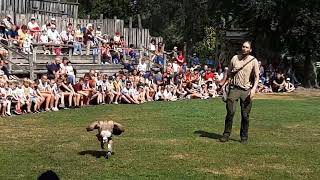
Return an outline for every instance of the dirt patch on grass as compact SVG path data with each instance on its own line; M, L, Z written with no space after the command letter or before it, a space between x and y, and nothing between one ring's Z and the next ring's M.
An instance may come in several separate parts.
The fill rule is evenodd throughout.
M255 99L268 99L289 100L293 100L309 98L320 98L320 89L313 89L299 88L295 91L290 93L262 93L256 94Z
M238 177L236 178L243 177L248 177L252 175L248 173L250 172L248 171L247 171L238 166L236 167L228 167L224 169L215 169L203 168L197 169L198 171L211 174L218 175L223 175L231 177Z
M172 159L183 160L192 158L192 155L187 153L183 153L181 154L177 154L170 156Z

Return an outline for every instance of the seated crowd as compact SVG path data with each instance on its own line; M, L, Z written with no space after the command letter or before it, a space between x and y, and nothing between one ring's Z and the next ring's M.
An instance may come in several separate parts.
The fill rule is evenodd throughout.
M68 24L67 30L57 33L55 18L41 27L36 23L36 19L32 17L29 23L18 28L11 21L11 17L7 16L1 23L0 32L2 39L11 40L24 53L32 53L30 43L43 43L44 53L56 55L51 63L47 63L47 73L34 80L27 79L13 80L8 79L9 74L4 61L1 61L0 80L0 116L9 116L13 113L18 115L26 113L45 111L58 111L59 109L76 108L96 104L117 104L121 103L134 104L140 104L151 101L174 101L182 99L206 99L216 97L223 93L218 83L227 75L228 67L223 68L219 65L214 65L213 61L206 61L206 65L202 66L199 58L194 54L190 57L188 62L181 51L175 46L171 52L164 52L164 43L152 39L149 46L140 55L140 63L137 62L138 56L131 45L127 48L123 39L118 32L113 38L102 35L99 27L94 31L92 24L88 24L84 29L79 25L74 29L72 24ZM73 55L82 55L82 47L86 47L87 55L91 47L97 48L96 41L102 42L101 49L94 50L93 54L101 53L102 63L107 64L116 63L124 63L124 69L114 74L105 74L91 70L79 79L76 79L76 71L67 57L60 58L64 53L59 45L69 45L73 50ZM296 88L284 73L271 65L266 68L259 61L260 69L260 79L257 91L262 93L275 92L291 92ZM0 50L1 56L7 55Z
M260 78L257 90L257 92L263 93L282 92L291 92L295 90L297 86L301 84L297 82L297 81L294 75L289 73L284 73L284 70L280 68L276 68L271 64L267 66L267 68L261 64L261 61L259 61L260 71ZM291 77L293 78L291 80L290 76Z
M112 63L117 64L121 63L121 58L123 57L123 53L132 54L132 50L133 46L127 47L123 38L118 31L112 38L108 34L103 34L100 26L95 27L90 23L85 26L85 27L80 24L74 26L72 23L68 23L67 27L60 32L57 29L57 22L55 18L51 18L51 20L40 26L35 17L31 17L29 24L16 25L14 24L10 15L8 15L0 21L0 40L12 42L20 51L26 54L32 54L33 50L33 45L41 45L44 54L61 55L67 54L71 52L74 55L84 55L83 50L85 50L85 55L93 55L95 60L100 52L103 65ZM98 44L101 43L101 48L98 50Z
M152 101L175 101L185 99L205 99L217 97L222 93L219 87L219 83L226 75L228 68L224 68L224 72L220 67L216 73L215 69L206 65L202 66L198 65L194 65L190 68L179 64L176 59L172 59L167 65L165 69L159 68L148 69L145 62L148 57L141 59L141 63L130 71L122 70L114 74L103 74L92 69L81 78L76 81L76 71L71 64L67 57L56 56L53 61L47 65L48 72L35 80L26 79L18 80L9 80L4 71L0 70L0 93L1 97L0 106L0 112L2 116L9 116L13 113L19 115L25 113L37 113L41 111L58 111L59 109L78 108L90 105L127 103L125 104L141 104ZM292 91L292 85L281 73L275 73L275 79L270 81L267 77L261 76L259 85L257 92L269 92ZM265 80L264 84L261 80Z
M145 59L142 59L140 64L131 71L122 70L114 74L105 74L92 70L76 81L76 72L66 57L61 58L57 55L53 61L47 65L48 72L35 80L31 80L26 78L21 80L9 80L2 70L0 73L0 93L1 97L0 106L0 111L2 116L8 115L9 116L13 113L19 115L25 113L37 113L41 111L58 111L59 109L76 108L90 105L101 104L116 104L120 103L135 104L140 104L151 101L175 101L181 99L205 99L218 96L218 91L217 84L224 74L214 73L210 67L206 66L202 69L186 68L178 65L176 61L169 63L166 69L162 71L158 70L147 70L145 63Z

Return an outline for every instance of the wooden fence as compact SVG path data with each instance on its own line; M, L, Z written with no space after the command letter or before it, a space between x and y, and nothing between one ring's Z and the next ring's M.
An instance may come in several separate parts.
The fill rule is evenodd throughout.
M164 40L161 37L151 37L150 33L148 29L130 28L132 25L132 18L129 24L129 29L124 27L124 20L120 20L115 17L112 19L105 19L101 14L99 19L80 19L78 17L78 0L0 0L0 19L4 18L3 16L8 14L14 17L15 24L20 25L27 24L30 20L32 16L36 17L38 23L40 27L50 21L50 19L54 17L56 19L58 32L65 30L68 23L72 23L75 27L78 23L84 27L90 22L94 28L100 25L102 33L113 37L116 32L118 32L123 36L125 40L127 45L133 44L137 48L148 48L151 38L155 39L157 43ZM64 13L58 13L56 12L63 11ZM67 13L68 15L64 14Z
M130 28L124 28L124 32L123 35L127 45L133 44L135 47L140 48L148 48L150 43L151 39L155 39L156 41L156 43L164 41L162 37L151 37L150 34L149 29Z
M78 17L78 4L79 6L78 0L0 0L0 14L4 14L11 11L15 13L21 14L34 13L38 13L50 15L66 15L69 17L74 17L74 18ZM14 16L16 14L12 14L14 18Z
M16 14L16 24L19 25L27 24L30 20L32 16L35 16L39 25L40 26L44 25L47 21L48 23L53 16L56 19L57 25L56 25L58 32L65 30L68 23L72 23L75 27L77 24L81 24L84 28L88 23L91 23L95 29L99 25L103 34L107 34L112 38L117 31L123 36L125 40L127 45L133 44L137 48L147 48L149 45L151 39L154 38L158 44L158 42L163 41L162 37L151 37L149 29L130 28L124 28L124 21L116 18L112 19L103 19L103 16L99 19L80 19L68 17L55 16L40 14L39 13L33 14L30 13L26 14Z

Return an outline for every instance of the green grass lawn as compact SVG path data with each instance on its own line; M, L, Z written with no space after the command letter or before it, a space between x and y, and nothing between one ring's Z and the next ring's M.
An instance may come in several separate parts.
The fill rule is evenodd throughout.
M239 143L239 131L240 121L239 106L234 122L232 141L224 144L216 142L223 130L224 125L225 107L220 99L210 100L189 100L177 102L158 102L141 105L114 105L94 106L86 108L0 119L0 179L35 179L42 173L48 170L52 170L62 179L226 179L318 179L320 175L320 102L318 97L298 100L255 100L251 115L249 133L249 142L246 146ZM125 133L118 137L114 138L114 154L108 161L103 157L99 157L102 153L94 132L86 132L85 127L91 122L96 120L114 120L124 125L126 129Z

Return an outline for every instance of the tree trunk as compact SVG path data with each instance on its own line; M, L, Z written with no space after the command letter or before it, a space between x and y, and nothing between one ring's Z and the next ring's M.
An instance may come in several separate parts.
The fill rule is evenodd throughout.
M137 14L138 21L138 25L139 29L142 29L142 25L141 16L140 14Z
M313 62L310 54L308 54L305 56L304 67L304 86L307 88L318 88L317 75L315 64Z

